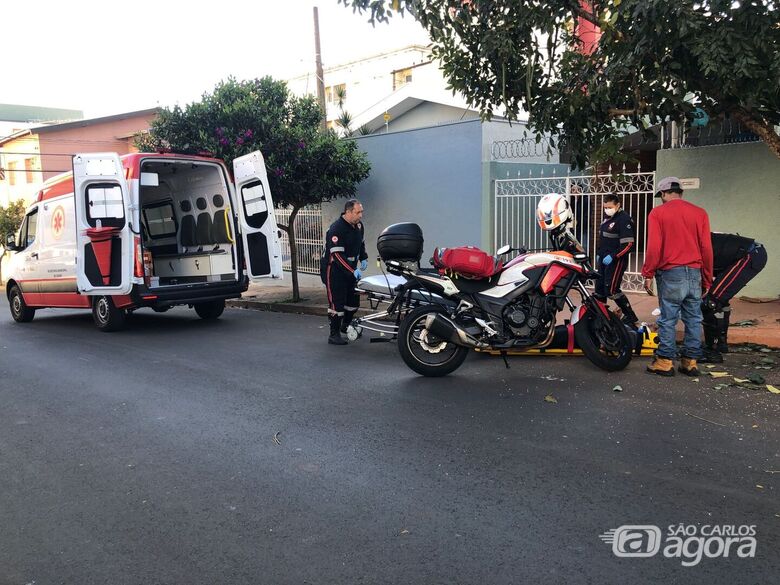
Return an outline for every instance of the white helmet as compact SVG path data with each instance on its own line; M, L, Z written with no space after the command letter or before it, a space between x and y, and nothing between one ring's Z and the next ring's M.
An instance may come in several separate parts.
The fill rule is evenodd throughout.
M562 194L551 193L546 195L542 198L537 206L537 221L540 227L546 231L551 231L570 222L573 218L571 207L567 198Z

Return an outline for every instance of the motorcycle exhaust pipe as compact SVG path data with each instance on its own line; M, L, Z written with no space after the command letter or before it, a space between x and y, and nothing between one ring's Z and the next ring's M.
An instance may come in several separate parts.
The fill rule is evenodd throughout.
M428 314L425 323L425 329L434 335L440 338L460 346L472 348L487 348L488 345L478 340L454 323L449 319L438 313Z

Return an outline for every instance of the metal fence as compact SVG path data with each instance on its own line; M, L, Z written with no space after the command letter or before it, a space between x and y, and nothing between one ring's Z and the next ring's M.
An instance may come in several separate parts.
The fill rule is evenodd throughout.
M655 189L655 172L637 172L631 173L495 180L495 193L494 250L507 243L515 247L524 246L529 249L543 249L549 246L548 234L541 229L536 222L536 208L540 198L549 193L562 193L568 195L574 211L575 220L573 230L575 235L583 245L594 262L597 248L599 227L602 220L603 196L611 193L620 196L623 208L634 218L636 230L636 248L629 257L629 261L622 288L629 291L642 291L641 267L644 261L647 236L647 216L652 208Z
M319 274L319 263L323 248L324 232L322 217L322 211L320 205L300 209L295 219L294 229L296 238L298 269L299 273ZM281 245L282 249L283 270L291 271L291 255L288 237L286 232L282 231ZM291 208L276 208L275 212L277 224L288 225Z

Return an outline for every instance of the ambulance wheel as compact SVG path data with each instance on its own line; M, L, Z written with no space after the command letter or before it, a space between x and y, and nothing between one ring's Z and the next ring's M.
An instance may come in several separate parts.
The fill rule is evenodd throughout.
M93 319L98 329L104 332L109 332L116 331L124 327L126 320L126 312L122 309L117 308L110 296L94 296L92 310Z
M29 308L24 301L24 300L18 285L14 285L11 289L9 295L10 308L13 319L17 322L24 323L32 321L35 314L35 309Z
M217 300L199 303L194 303L194 309L200 318L206 320L215 320L219 318L225 309L225 299Z

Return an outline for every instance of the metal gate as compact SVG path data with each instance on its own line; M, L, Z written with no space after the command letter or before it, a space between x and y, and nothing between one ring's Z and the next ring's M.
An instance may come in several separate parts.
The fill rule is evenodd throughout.
M644 261L647 237L647 216L652 208L655 189L655 172L624 173L615 174L570 176L495 180L495 209L494 242L495 249L507 243L515 247L522 245L529 249L541 249L549 246L548 235L536 223L535 211L539 200L548 193L560 193L568 195L574 211L575 220L573 231L585 248L594 263L602 214L603 197L607 194L614 194L620 197L623 207L634 219L636 230L636 249L630 254L628 265L623 282L623 291L642 291L643 280L640 272Z
M296 239L298 266L299 273L319 274L319 263L324 244L324 232L322 220L322 211L320 206L312 206L301 209L296 216L294 226ZM283 269L287 271L291 271L291 255L288 237L286 232L282 231L282 236L280 241L282 249ZM276 208L275 212L277 224L288 225L291 208Z

